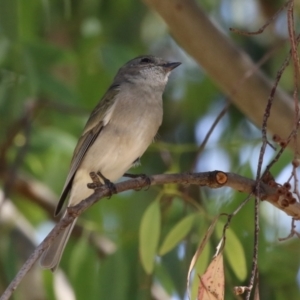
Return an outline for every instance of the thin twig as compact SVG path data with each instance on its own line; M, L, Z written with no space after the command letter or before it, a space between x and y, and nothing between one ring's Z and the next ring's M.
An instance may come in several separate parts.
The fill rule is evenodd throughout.
M274 95L278 84L281 78L284 71L287 67L289 64L292 57L292 48L289 52L289 54L284 61L277 73L276 80L274 85L272 89L270 97L271 97L272 93L274 97ZM286 142L285 144L281 146L281 148L275 157L268 165L266 168L265 172L270 171L271 167L278 161L285 149L287 147L291 140L293 136L295 136L297 132L298 131L294 129L289 135L286 140ZM298 45L300 41L300 34L299 34L296 39L296 44L298 47ZM299 117L298 120L294 123L297 123L297 128L298 130L299 122ZM269 144L268 140L267 143Z
M198 160L200 155L205 147L209 139L215 128L219 122L221 120L228 110L228 109L231 104L228 100L226 104L217 116L214 121L207 133L204 139L200 145L196 153L194 160L190 169L192 171L194 171Z
M276 79L271 91L265 110L263 118L262 129L262 143L259 155L257 171L256 176L256 183L257 195L255 198L255 225L254 240L253 259L250 279L248 284L249 290L247 291L246 298L248 300L250 299L252 289L254 285L254 281L258 270L258 256L259 234L259 201L260 193L259 188L261 180L262 167L266 148L269 143L267 137L267 125L274 97L278 84L283 72L288 64L290 60L290 55L285 61L283 65L279 71L278 71ZM289 5L291 1L289 1L273 16L272 20L277 17L279 12ZM263 26L263 30L267 26ZM260 32L258 31L256 34Z
M291 225L291 230L288 236L283 238L280 238L277 240L281 241L285 241L291 238L296 235L299 239L300 237L300 235L296 230L295 220L293 219L292 218Z
M287 2L282 6L279 9L265 24L256 31L252 32L248 32L233 28L229 28L230 30L231 31L241 35L249 36L256 35L263 33L263 32L267 26L269 26L278 16L293 0L291 0Z
M291 48L290 52L293 60L294 74L294 90L293 95L295 111L294 118L294 128L293 132L294 148L294 160L298 159L299 153L297 143L299 124L299 103L298 105L299 75L300 69L299 62L299 58L297 50L299 36L295 39L294 18L293 14L294 10L294 3L295 2L291 1L288 7L287 13L288 29ZM298 180L297 171L295 165L293 165L293 169L292 173L294 181L294 188L299 200L300 200L300 195L298 185Z
M259 61L255 63L254 67L247 71L244 75L238 82L233 90L231 94L231 96L238 92L239 89L242 88L243 83L255 73L277 50L277 49L283 45L282 41L281 43L277 45L270 51L263 56ZM227 103L218 115L210 128L207 133L203 141L200 145L197 151L191 167L189 171L195 171L195 168L200 155L205 147L213 131L219 122L226 113L230 107L231 103L228 101ZM271 144L269 146L273 147Z

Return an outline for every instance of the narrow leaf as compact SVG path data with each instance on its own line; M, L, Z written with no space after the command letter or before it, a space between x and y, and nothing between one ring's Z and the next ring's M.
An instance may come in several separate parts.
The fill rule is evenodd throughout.
M223 256L221 252L218 256L213 259L206 271L204 275L200 277L200 281L198 295L198 300L224 300L224 290L225 280L224 275Z
M140 245L139 246L141 262L144 269L147 274L152 274L154 266L154 261L157 249L160 233L160 207L158 201L153 201L146 210L142 218L139 235L140 235L139 240Z
M204 248L208 241L211 236L212 232L213 232L219 217L221 216L219 215L217 215L213 220L205 235L198 248L191 261L188 272L187 279L187 288L189 297L190 299L190 284L191 274L194 267L199 257L202 253Z
M246 279L247 273L247 269L245 257L245 253L242 245L240 241L233 230L229 227L226 231L226 245L224 249L224 253L233 271L237 277L240 281L244 281ZM218 233L222 235L223 227L224 223L220 223L217 225L217 229Z
M209 264L209 262L211 259L211 244L209 243L207 243L206 248L205 246L201 255L198 259L195 265L194 269L195 273L193 275L193 279L191 285L191 295L190 299L196 299L198 294L199 284L199 276L204 273L206 269Z
M159 251L159 255L163 255L170 251L171 250L188 234L192 227L195 219L195 214L186 217L177 224L175 226L168 234L165 239Z

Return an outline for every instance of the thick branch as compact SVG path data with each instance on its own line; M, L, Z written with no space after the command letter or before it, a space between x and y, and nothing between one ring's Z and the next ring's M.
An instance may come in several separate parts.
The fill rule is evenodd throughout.
M135 189L140 189L149 185L149 178L152 185L159 185L171 183L190 185L206 186L212 188L230 187L240 192L256 194L255 190L256 182L252 180L233 173L226 173L219 171L212 171L214 172L174 174L165 174L152 176L147 179L142 177L122 182L115 185L117 194L129 190ZM110 191L105 185L95 191L92 195L75 206L68 208L68 213L52 230L44 240L35 250L25 263L19 272L1 297L0 300L8 300L12 294L24 277L46 248L52 243L53 239L79 215L92 205L101 199L110 195ZM259 195L261 199L269 202L289 215L296 219L300 219L300 204L297 202L288 204L283 202L284 196L279 194L277 189L261 182Z
M250 118L257 126L261 127L264 112L273 84L262 72L258 70L247 54L232 43L229 38L216 28L194 0L143 0L146 4L158 13L164 20L167 24L173 36L183 49L193 57L205 70L220 88L242 112ZM268 130L279 135L283 138L287 137L293 128L294 112L293 99L284 92L278 87L274 99L270 118L268 121Z

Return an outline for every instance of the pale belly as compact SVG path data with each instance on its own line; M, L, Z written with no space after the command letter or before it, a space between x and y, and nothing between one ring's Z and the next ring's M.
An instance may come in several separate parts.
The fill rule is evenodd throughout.
M131 167L135 160L141 157L151 143L158 129L158 125L146 124L142 123L130 124L132 127L119 128L118 130L113 126L109 125L102 130L100 134L86 154L74 178L69 203L70 206L74 205L91 195L93 191L87 188L87 183L91 182L89 175L90 172L100 172L106 178L113 182L117 181Z

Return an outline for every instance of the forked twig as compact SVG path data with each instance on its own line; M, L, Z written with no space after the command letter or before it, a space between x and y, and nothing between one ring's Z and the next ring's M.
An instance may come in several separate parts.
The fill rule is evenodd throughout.
M263 33L263 32L278 16L293 0L290 0L287 2L282 6L279 9L265 24L256 31L252 32L248 32L233 28L229 28L230 30L231 31L238 34L248 36L257 35Z

